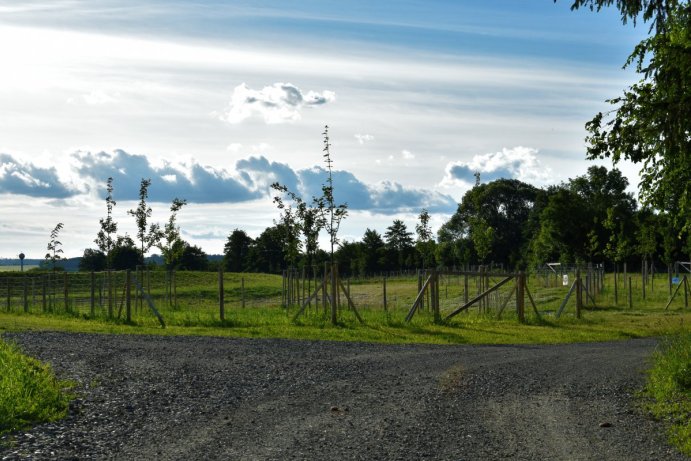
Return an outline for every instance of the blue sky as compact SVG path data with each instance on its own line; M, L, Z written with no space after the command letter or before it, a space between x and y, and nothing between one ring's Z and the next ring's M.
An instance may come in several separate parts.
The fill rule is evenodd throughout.
M508 176L544 187L584 173L589 165L584 159L584 124L636 77L621 67L633 47L647 32L647 26L622 25L617 10L570 12L570 2L545 0L391 1L134 2L126 1L4 1L0 2L0 35L3 70L0 74L0 257L12 257L22 251L30 257L42 257L50 231L57 222L65 222L63 245L68 256L77 256L92 244L105 210L103 199L105 179L113 175L120 233L134 234L134 220L125 213L134 206L141 177L152 178L153 221L167 221L169 202L177 195L191 202L178 216L184 238L211 253L220 253L227 235L236 227L256 236L278 217L267 187L276 179L304 193L319 190L324 174L321 154L323 125L330 125L338 201L348 201L352 213L341 229L344 239L360 239L367 227L383 231L396 217L404 220L411 230L422 207L432 211L435 228L448 219L479 170L485 180ZM621 167L635 190L637 168L623 163Z

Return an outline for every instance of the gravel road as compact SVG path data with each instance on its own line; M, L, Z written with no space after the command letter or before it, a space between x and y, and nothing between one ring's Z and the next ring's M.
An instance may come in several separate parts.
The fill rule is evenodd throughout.
M198 337L117 336L57 333L5 334L29 354L50 363L60 377L78 381L78 395L66 419L4 438L0 459L166 459L283 460L287 459L440 460L531 459L688 460L666 443L663 428L637 408L632 394L642 386L646 361L656 344L654 340L548 346L458 346L388 345L276 340L250 340Z

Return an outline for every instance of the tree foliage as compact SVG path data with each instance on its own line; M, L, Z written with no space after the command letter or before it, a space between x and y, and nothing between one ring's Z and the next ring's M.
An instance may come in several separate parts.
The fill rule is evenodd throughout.
M55 271L57 261L61 260L63 252L62 246L62 242L58 239L60 231L64 228L64 224L60 222L53 229L50 234L50 239L47 245L47 249L48 251L45 256L46 262L50 263L52 270Z
M680 237L691 232L691 3L672 0L576 0L571 8L589 7L598 10L604 6L615 5L620 11L624 22L640 18L649 22L651 35L637 45L624 66L634 65L641 80L624 91L624 95L608 100L614 108L606 114L598 113L587 125L587 154L589 159L610 157L615 163L625 158L641 165L640 198L644 204L671 215Z
M152 224L147 230L147 221L152 215L152 208L147 204L148 194L148 190L151 184L151 179L142 179L140 184L139 203L136 209L130 209L127 213L135 218L137 229L137 237L140 242L140 250L142 255L145 255L151 247L158 243L160 236L160 230L158 224Z
M113 177L108 177L106 184L106 188L107 194L105 199L107 212L106 218L99 219L100 229L95 240L94 241L101 253L105 255L106 259L106 268L111 268L111 252L114 246L114 236L117 231L117 224L112 217L113 209L117 202L113 198Z
M248 236L245 231L236 228L229 236L224 247L224 266L226 271L233 272L243 272L247 267L247 260L250 250L250 248L254 243L251 237Z
M157 247L161 252L168 270L174 268L180 261L184 252L188 245L182 240L179 226L176 224L177 214L181 208L187 204L185 199L174 198L170 208L171 213L168 221L164 226L163 230L154 227L153 232L158 233L153 238Z

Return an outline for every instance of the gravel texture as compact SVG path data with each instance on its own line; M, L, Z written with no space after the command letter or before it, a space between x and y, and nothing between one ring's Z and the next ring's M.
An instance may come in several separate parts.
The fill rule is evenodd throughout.
M272 460L301 459L424 460L533 459L688 460L667 444L662 426L637 408L633 395L643 384L646 361L656 344L654 340L633 340L625 342L547 346L457 346L389 345L277 340L254 340L196 337L117 336L59 333L24 333L3 335L19 344L25 352L51 364L59 377L78 381L78 391L67 419L3 437L0 459L177 459Z

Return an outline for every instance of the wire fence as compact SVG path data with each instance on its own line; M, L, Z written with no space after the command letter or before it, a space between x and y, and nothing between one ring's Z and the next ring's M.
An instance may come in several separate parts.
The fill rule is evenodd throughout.
M282 275L251 273L223 273L147 270L138 271L26 273L7 272L0 274L0 311L30 314L67 314L89 318L103 318L156 324L158 316L182 325L223 319L224 313L242 309L277 309L283 307L304 307L307 313L324 313L331 302L323 289L326 272L284 271ZM414 306L420 312L430 312L437 305L442 317L478 298L462 311L465 316L473 312L496 317L518 315L519 304L523 303L526 313L542 316L574 315L578 298L584 307L596 308L601 305L617 308L682 308L688 306L689 289L687 279L673 279L667 274L605 273L602 267L595 266L580 270L576 267L535 270L525 275L524 287L518 286L518 274L480 269L476 271L434 271L438 279L435 290L423 289L432 272L428 270L380 274L372 277L348 277L340 279L337 304L349 307L351 302L357 309L379 310L403 317ZM579 289L575 291L575 281L579 279Z

